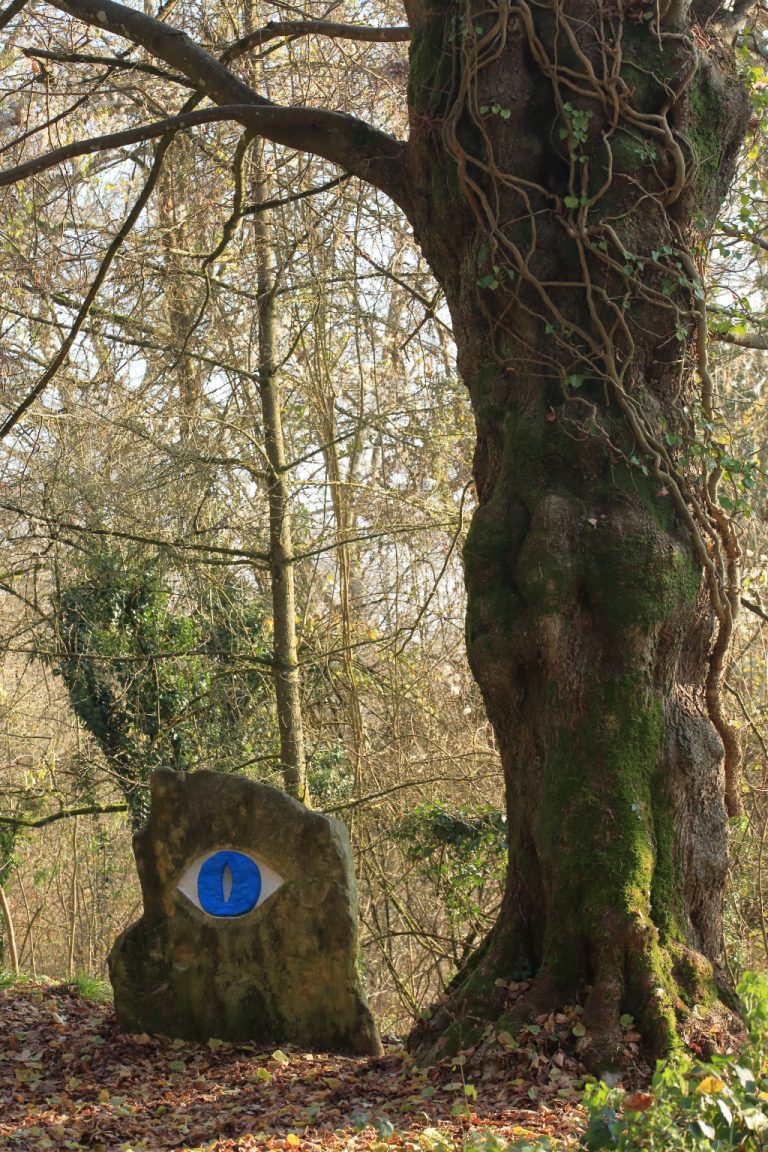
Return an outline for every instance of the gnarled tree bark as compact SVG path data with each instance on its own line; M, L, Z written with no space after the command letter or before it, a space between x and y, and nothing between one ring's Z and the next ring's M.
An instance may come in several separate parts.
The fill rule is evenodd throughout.
M461 368L478 423L475 474L479 503L465 548L468 653L497 736L505 772L510 849L506 894L497 927L466 973L460 973L440 1010L413 1037L434 1055L461 1047L507 1010L505 980L534 979L511 1013L520 1017L582 997L594 1063L610 1062L621 1051L620 1014L634 1014L652 1051L663 1052L674 1040L686 1006L722 984L722 894L728 866L724 741L733 773L738 752L719 707L718 690L735 604L735 543L713 500L718 476L703 476L679 457L693 435L694 392L703 380L705 414L711 410L703 335L701 254L732 175L747 122L747 103L729 53L692 13L595 1L480 4L470 1L412 12L410 166L414 229L449 301Z

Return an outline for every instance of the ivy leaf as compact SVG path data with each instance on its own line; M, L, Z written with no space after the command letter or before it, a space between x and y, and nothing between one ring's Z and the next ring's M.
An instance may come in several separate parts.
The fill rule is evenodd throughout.
M370 1112L361 1110L355 1110L348 1116L348 1121L356 1131L362 1131L371 1121L371 1116Z
M758 1108L750 1108L744 1110L741 1114L741 1118L748 1129L755 1132L761 1131L768 1127L768 1118L762 1110Z
M733 1064L733 1072L744 1090L750 1093L755 1092L757 1087L755 1081L754 1074L752 1070L741 1065Z
M374 1128L378 1136L383 1140L389 1140L394 1134L394 1126L390 1120L385 1116L379 1116L374 1118L373 1123Z

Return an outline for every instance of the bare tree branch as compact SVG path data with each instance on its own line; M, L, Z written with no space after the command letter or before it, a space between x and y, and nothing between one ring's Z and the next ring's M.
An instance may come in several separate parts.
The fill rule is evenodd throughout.
M28 0L12 0L12 2L8 7L0 12L0 30L4 29L11 21L12 19L22 11Z
M14 827L25 828L39 828L53 823L59 820L84 815L98 815L122 812L129 810L126 804L112 804L103 806L95 805L61 810L35 821L30 821L12 817L0 816L0 824L10 825Z
M768 613L758 603L741 596L740 601L741 605L765 621L768 621Z
M439 291L435 298L431 300L411 284L377 261L359 245L354 245L356 254L362 259L380 275L396 284L404 290L425 309L427 319L431 320L450 335L453 330L440 317L437 312L437 308L440 296Z
M330 180L322 184L285 197L266 200L262 203L244 206L241 213L243 217L256 214L271 209L285 206L335 188L349 180L350 176L346 174Z
M444 782L448 779L444 774L436 777L425 777L398 783L394 785L354 799L337 803L320 809L324 814L336 813L359 807L406 789L421 788L429 784L439 782ZM455 782L466 783L466 777L461 776L452 778Z
M296 20L294 21L271 21L262 28L251 33L232 44L222 55L222 61L229 62L249 51L275 38L283 36L293 38L313 34L335 39L343 39L361 42L382 43L394 43L405 42L410 39L410 27L403 26L374 27L344 24L318 20Z
M108 274L116 255L137 222L157 183L165 155L174 137L174 133L168 133L157 147L153 164L147 179L131 210L113 239L98 269L89 289L67 334L49 365L23 400L9 415L0 427L0 440L6 437L45 389L67 358Z
M752 350L763 351L768 350L768 333L752 332L741 335L737 335L726 332L722 333L714 331L711 335L712 339L738 347Z
M77 19L124 38L146 49L150 54L184 75L216 105L249 105L260 114L236 119L276 143L321 156L379 188L405 209L409 199L403 163L404 144L356 117L323 109L278 106L258 95L223 64L184 33L115 0L50 0L53 6Z
M721 9L716 16L716 23L731 33L737 32L744 26L752 12L760 4L760 0L736 0L730 10Z
M25 398L0 426L0 440L6 437L54 377L70 351L118 251L135 224L156 183L162 158L177 130L198 123L230 118L280 144L318 154L382 189L405 208L407 196L402 159L405 145L355 117L320 109L281 107L260 96L184 33L112 0L52 0L54 6L80 20L115 33L139 45L183 74L220 108L193 111L196 96L174 117L120 133L79 142L0 173L0 184L13 183L71 157L163 136L153 168L139 198L107 252L72 325L56 356Z
M24 56L64 64L83 64L94 65L146 74L187 87L194 87L186 77L172 73L153 65L126 57L81 53L67 53L29 47L25 47L21 49Z
M753 245L764 251L768 251L768 240L765 239L749 231L721 222L718 225L718 230L728 236Z
M98 78L88 91L60 112L45 119L17 135L7 144L0 148L0 156L12 149L16 148L25 141L41 133L48 133L51 128L69 117L78 109L87 103L99 89L104 78L103 76Z
M101 529L63 520L30 511L10 503L1 502L0 509L11 512L24 518L45 523L58 532L66 531L75 533L79 535L103 537L109 539L122 539L144 544L163 549L222 555L265 565L269 560L269 553L252 550L215 545L190 543L187 538L171 540L117 529Z
M75 142L61 148L50 151L12 168L0 170L0 186L16 183L73 158L144 141L189 127L212 122L237 119L239 114L250 115L253 111L249 105L237 105L202 109L184 113L135 128Z

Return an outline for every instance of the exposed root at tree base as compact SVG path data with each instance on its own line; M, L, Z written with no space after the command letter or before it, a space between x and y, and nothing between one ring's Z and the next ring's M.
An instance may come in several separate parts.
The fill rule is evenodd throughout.
M661 987L645 984L643 1022L624 1011L625 981L618 967L603 971L587 992L583 1004L564 1005L550 973L543 968L534 978L516 981L484 980L479 965L448 996L429 1019L419 1023L408 1038L408 1047L422 1066L428 1066L448 1057L463 1056L467 1062L483 1064L500 1050L527 1044L543 1033L570 1050L589 1073L599 1074L615 1070L639 1084L649 1075L654 1061L680 1048L688 1049L696 1058L707 1060L716 1052L733 1053L745 1044L746 1034L738 1014L719 999L687 1006L679 995L673 997ZM639 992L638 982L639 971L634 972L635 992Z

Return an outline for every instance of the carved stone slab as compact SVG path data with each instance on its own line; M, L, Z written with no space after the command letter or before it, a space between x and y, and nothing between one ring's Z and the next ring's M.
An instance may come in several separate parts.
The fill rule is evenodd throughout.
M133 843L144 903L144 915L117 938L108 960L118 1022L128 1032L162 1033L179 1038L292 1043L306 1048L360 1054L379 1054L382 1047L357 974L357 897L348 835L342 822L314 812L274 788L241 777L204 771L184 775L162 768L153 774L151 811L147 824L135 835Z

